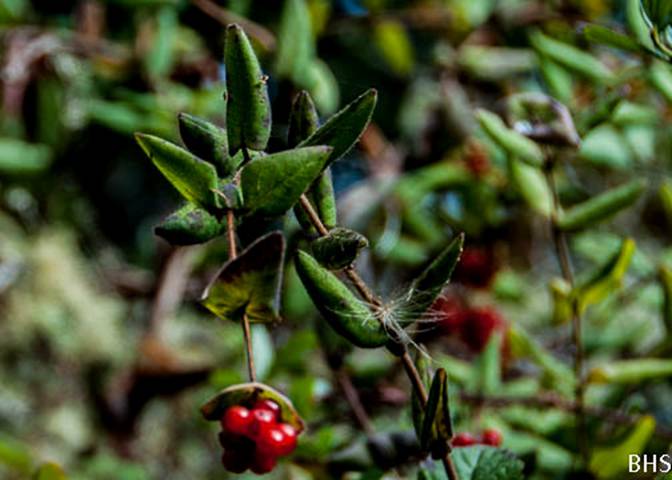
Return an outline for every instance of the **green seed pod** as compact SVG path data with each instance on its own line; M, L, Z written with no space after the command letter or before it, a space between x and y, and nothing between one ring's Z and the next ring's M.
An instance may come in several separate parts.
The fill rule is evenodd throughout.
M390 339L382 325L365 304L355 296L353 292L332 273L321 265L310 255L302 251L298 251L295 260L297 272L313 302L323 316L336 331L355 345L364 348L376 348L385 344Z
M477 110L477 117L483 130L503 149L509 154L514 156L528 164L535 167L542 167L544 163L544 156L539 146L533 141L513 130L508 128L500 117L490 112L483 110Z
M634 204L644 191L647 183L643 180L634 180L622 186L609 190L567 210L557 219L556 224L559 229L565 231L570 231L579 230L591 226L612 216L618 212Z
M220 177L228 177L234 173L235 167L228 154L228 138L226 130L204 119L185 113L179 113L178 118L179 128L181 137L186 147L193 153L200 158L209 162L215 166Z
M271 129L271 112L267 86L267 77L263 74L258 60L249 40L240 26L233 24L227 27L225 51L225 63L227 70L226 81L228 94L227 117L227 130L229 138L229 147L233 154L243 147L255 150L264 150L270 137Z
M191 203L186 203L185 205L165 218L159 225L155 227L155 233L173 245L191 245L203 243L216 237L221 234L224 228L222 223L214 216L207 211Z
M361 234L352 230L344 228L333 228L327 236L318 238L311 243L311 249L316 260L325 267L331 270L340 270L350 265L355 261L361 250L369 245L367 238Z

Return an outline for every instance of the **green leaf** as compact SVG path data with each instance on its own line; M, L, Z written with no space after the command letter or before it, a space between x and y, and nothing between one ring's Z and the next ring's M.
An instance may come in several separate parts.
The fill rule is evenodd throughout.
M403 77L409 75L413 72L415 61L413 46L406 28L402 22L391 18L380 20L374 23L372 31L372 37L375 45L391 70L397 75Z
M288 146L294 147L304 140L310 137L319 127L319 117L313 101L309 93L303 90L295 97L290 114L288 132Z
M590 79L596 83L603 84L611 84L614 80L614 74L602 63L593 56L569 44L557 40L547 36L538 30L530 33L530 41L532 45L539 53L576 72Z
M546 217L550 217L553 206L552 196L543 173L539 169L526 164L514 158L510 158L508 163L510 174L510 180L514 187L523 198L529 207Z
M206 289L201 301L204 306L220 318L240 322L245 314L252 323L270 322L279 320L279 298L282 279L282 272L285 244L283 236L280 232L272 232L258 239L241 252L239 256L225 263Z
M359 233L342 227L338 227L331 230L327 236L321 237L311 242L311 248L314 258L325 267L331 270L340 270L352 264L358 256L360 251L369 245L367 238Z
M228 387L221 391L205 404L201 408L201 412L205 419L209 421L220 421L224 413L228 407L236 405L243 405L251 408L258 400L265 399L272 400L280 406L280 413L282 422L287 423L294 427L300 433L305 427L304 423L290 400L278 391L267 385L254 382L235 385Z
M0 432L0 465L18 473L23 474L27 477L31 474L34 468L31 452L29 446L5 434Z
M665 98L668 102L672 103L672 72L670 66L667 62L658 61L654 61L649 70L649 77L652 84Z
M476 376L477 386L476 391L485 395L494 395L501 390L501 350L502 338L498 331L492 333L484 349L476 361L476 366L477 378Z
M185 145L193 154L215 166L220 177L224 178L233 174L238 165L234 160L235 157L229 157L228 150L228 138L226 130L204 119L185 113L178 114L178 120L181 138Z
M26 143L20 140L9 138L0 138L0 175L29 175L39 173L43 171L50 165L52 158L52 151L47 145Z
M585 38L590 42L604 45L631 52L640 52L642 49L638 42L630 36L620 33L603 26L594 24L589 24L582 27L582 32Z
M518 75L531 72L536 66L536 55L529 49L472 45L464 45L459 48L457 61L460 67L470 76L480 80L496 82L505 80Z
M634 240L630 238L627 238L622 241L619 251L611 258L596 272L586 281L577 286L574 293L574 297L578 303L580 313L584 312L587 307L601 301L619 288L630 264L636 248Z
M64 472L60 466L54 463L49 462L40 466L38 470L34 476L34 480L67 480L67 477Z
M672 360L668 359L644 358L637 359L617 360L612 360L608 363L603 365L594 367L589 373L588 377L588 381L592 383L627 384L635 384L650 380L666 378L672 376Z
M434 302L449 281L462 253L464 242L464 234L461 234L451 242L413 282L405 295L402 308L406 317L408 322L414 321L428 309Z
M460 480L523 480L523 472L524 464L512 453L507 450L484 446L460 447L453 450L452 457Z
M658 278L663 291L663 298L662 315L663 321L668 333L672 332L672 270L665 266L661 266L659 270Z
M314 104L308 92L302 91L297 96L293 104L289 122L288 141L290 146L297 145L315 132L319 126L319 118ZM336 200L334 193L330 170L327 168L314 183L306 195L319 217L327 228L335 228L337 220ZM313 235L317 233L308 216L298 204L293 210L302 227L308 234Z
M598 126L590 131L585 137L578 154L580 160L584 161L599 167L607 167L615 169L625 170L633 165L632 153L620 131L609 123L605 123Z
M226 80L228 94L227 117L227 129L229 140L229 147L233 154L243 147L255 150L264 150L270 137L271 129L271 110L267 86L267 77L263 74L258 60L249 40L240 26L234 24L227 27L225 51L225 63L227 71Z
M329 160L330 164L345 155L352 148L362 135L369 123L377 101L377 93L375 89L370 89L334 115L308 138L298 145L303 146L326 145L333 147Z
M313 33L310 12L304 0L285 0L281 18L278 39L278 49L276 59L276 69L279 75L288 78L301 85L306 85L306 77L309 67L315 56L315 39Z
M216 237L221 234L224 229L224 224L213 215L206 210L199 207L191 203L187 203L165 218L159 225L155 227L155 233L171 244L174 245L190 245L203 243Z
M379 319L375 317L367 305L355 296L356 295L332 273L327 269L323 267L310 255L299 250L295 258L296 269L302 282L313 302L324 318L328 321L335 331L357 346L364 348L376 348L386 344L389 338Z
M216 208L220 206L219 200L214 192L218 184L218 179L214 166L198 158L189 152L167 141L152 135L138 133L135 137L141 147L160 171L185 199L208 209Z
M448 395L448 381L446 372L443 368L439 368L435 374L429 392L423 420L420 439L421 446L425 451L430 449L434 458L441 458L447 454L449 442L453 435L453 428Z
M591 198L583 203L576 205L562 213L557 220L556 224L558 228L564 231L574 231L593 226L597 223L605 220L611 217L620 211L634 204L646 189L646 182L643 180L634 180L624 185L607 191Z
M339 105L340 99L339 83L334 74L327 63L317 58L315 58L310 64L306 72L306 82L305 87L311 94L320 110L325 114L330 114L336 111Z
M644 452L649 441L652 437L655 431L656 422L653 417L648 415L641 418L624 440L616 445L607 447L596 447L592 454L589 463L589 468L591 472L595 474L597 479L603 479L624 478L628 473L630 455L638 455Z
M672 56L672 4L666 0L641 0L640 4L644 18L650 30L650 35L654 43L665 55Z
M481 126L484 130L493 140L496 143L509 154L534 167L542 167L544 163L544 155L539 146L533 141L513 130L508 128L499 116L485 110L477 110L476 114Z
M296 203L302 195L318 177L325 168L332 151L331 147L321 146L315 146L293 149L254 159L244 166L241 175L241 186L244 202L244 206L248 213L269 217L282 215Z

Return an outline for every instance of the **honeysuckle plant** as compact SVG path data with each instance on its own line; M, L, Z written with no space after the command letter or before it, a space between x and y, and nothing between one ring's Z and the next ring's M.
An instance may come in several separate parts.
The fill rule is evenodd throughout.
M162 174L184 198L184 204L157 226L154 232L175 246L199 244L220 236L227 237L229 257L202 294L201 304L221 319L241 323L246 346L249 383L228 386L201 407L205 418L235 429L247 420L245 414L236 415L232 407L252 407L260 401L269 401L278 406L277 419L300 433L306 426L289 399L274 388L257 381L249 324L280 322L279 301L286 258L293 261L304 288L328 325L327 330L352 346L368 349L384 348L398 357L413 386L412 410L420 451L443 463L441 469L427 465L420 469L420 478L521 479L521 463L508 452L490 447L469 447L455 459L451 453L453 432L447 375L442 368L432 374L420 350L417 365L410 353L416 346L408 329L425 314L449 281L463 249L464 235L456 236L398 298L390 302L378 296L362 279L354 266L360 251L368 247L368 239L358 232L339 226L330 167L353 147L367 127L376 104L377 91L370 89L321 124L310 94L301 91L294 100L290 117L286 151L267 152L272 123L266 76L243 29L237 25L227 27L225 53L226 87L223 95L226 125L222 127L183 112L178 118L183 147L149 134L136 134L138 143ZM242 246L236 232L250 222L269 225L292 210L303 230L304 240L296 251L287 252L283 233L273 230ZM224 465L233 471L246 468L225 455ZM265 473L271 465L252 464L254 472Z

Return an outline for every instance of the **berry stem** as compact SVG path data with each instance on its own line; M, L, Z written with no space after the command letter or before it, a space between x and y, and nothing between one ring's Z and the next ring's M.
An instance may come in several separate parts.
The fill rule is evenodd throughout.
M421 403L423 410L426 406L428 398L426 389L422 381L419 373L409 353L406 345L402 343L396 343L395 346L398 350L397 355L401 360L405 371ZM344 271L345 275L348 277L363 299L367 301L371 306L378 307L382 305L382 303L364 281L353 266L348 266ZM306 214L321 237L327 236L329 232L305 194L300 196L300 204ZM449 453L442 459L445 470L449 480L459 480L456 470Z
M587 426L585 420L585 380L583 374L583 366L584 362L582 332L582 320L577 301L572 298L571 303L572 319L572 340L574 347L574 368L576 380L575 390L577 433L577 441L582 459L585 465L588 461L589 451L587 433ZM575 282L566 234L557 227L557 221L562 209L557 187L553 173L553 162L547 162L548 166L545 169L546 180L552 195L553 203L553 209L550 222L550 227L557 257L564 280L574 289Z
M249 319L247 315L243 313L242 325L246 354L248 375L251 382L257 382L250 325ZM227 220L227 232L229 260L234 260L237 256L236 238L235 225L235 215L233 209L228 209L226 218ZM249 152L245 146L242 147L244 163L248 163L250 160ZM237 177L234 182L238 181Z

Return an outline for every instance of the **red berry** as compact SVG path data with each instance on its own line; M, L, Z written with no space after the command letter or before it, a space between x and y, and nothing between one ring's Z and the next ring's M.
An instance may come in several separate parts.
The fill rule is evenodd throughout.
M252 414L247 408L240 406L232 406L226 410L221 420L222 427L226 432L237 435L246 435L252 422Z
M258 452L268 456L277 457L284 455L287 443L285 435L281 429L276 426L263 429L256 439L257 447Z
M479 308L466 311L467 318L462 327L462 337L465 343L471 347L474 351L482 351L485 346L488 342L492 333L496 330L502 330L506 325L506 323L497 311L491 308Z
M250 456L243 453L237 450L231 449L224 452L222 456L222 463L225 469L230 472L235 473L242 473L246 471L250 466L251 462Z
M250 467L252 471L256 474L260 475L268 473L272 471L275 467L277 463L277 458L261 452L257 451L253 462Z
M251 437L255 439L270 427L274 426L276 422L275 416L271 411L264 409L253 409L251 415L252 419L247 432Z
M234 449L240 451L253 451L255 447L255 443L250 439L244 436L232 434L225 431L220 432L218 437L220 445L225 449Z
M468 286L475 288L488 288L498 269L496 263L494 256L491 250L485 248L475 247L467 247L464 250L456 267L454 276L455 280Z
M279 405L275 402L269 399L260 399L254 404L253 409L255 410L259 409L263 409L271 411L275 415L276 421L280 418L281 410Z
M285 456L291 454L295 449L297 445L298 435L296 429L290 425L285 423L280 423L277 428L283 432L285 437L280 455Z
M470 446L474 445L478 443L476 438L471 434L467 432L463 432L454 436L451 443L453 447L463 447Z
M482 432L481 439L481 443L488 445L497 447L501 445L503 439L502 435L498 430L492 429L487 429Z

